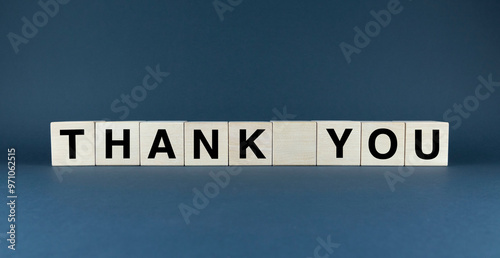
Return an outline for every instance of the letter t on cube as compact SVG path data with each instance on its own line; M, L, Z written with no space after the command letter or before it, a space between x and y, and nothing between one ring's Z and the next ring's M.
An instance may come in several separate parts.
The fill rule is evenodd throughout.
M53 122L50 124L51 130L51 157L53 166L95 166L95 123L92 121L83 121L81 122Z

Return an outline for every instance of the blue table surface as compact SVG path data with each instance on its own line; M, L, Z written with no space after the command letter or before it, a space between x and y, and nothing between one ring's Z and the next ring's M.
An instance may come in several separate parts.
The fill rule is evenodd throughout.
M242 167L232 171L227 186L214 188L215 182L209 173L227 173L229 167L72 167L56 168L49 165L17 165L17 189L16 251L7 250L6 235L2 233L0 256L12 255L20 257L313 257L316 248L323 257L500 257L500 163L490 163L479 166L462 164L445 167L419 167L402 169L397 167ZM197 209L193 202L196 190L203 192L206 185L211 196L205 200L197 199ZM186 221L178 205L196 210ZM328 240L336 245L327 252L320 243ZM386 179L389 174L395 182L393 190ZM1 208L1 216L7 218L7 208ZM4 230L8 227L6 219L1 219ZM7 193L6 187L2 185L2 192Z
M0 154L0 200L0 257L218 257L315 257L315 252L322 257L481 257L500 257L500 32L500 0L399 0L321 1L287 0L122 1L12 0L0 3L0 29L4 38L0 42ZM51 148L50 123L57 121L162 121L167 120L194 121L346 120L363 121L449 121L449 167L242 167L239 174L230 176L226 187L218 187L210 173L227 173L228 167L89 167L55 168L50 165ZM15 147L16 151L16 251L8 250L7 149ZM206 187L211 198L194 195ZM179 208L194 213L186 219Z

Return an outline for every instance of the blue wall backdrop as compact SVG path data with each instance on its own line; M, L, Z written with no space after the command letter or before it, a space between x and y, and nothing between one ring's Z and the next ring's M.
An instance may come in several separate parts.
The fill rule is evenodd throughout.
M17 250L11 252L6 241L8 206L0 208L0 253L22 256L93 256L232 257L314 257L315 248L330 238L340 246L321 249L320 254L335 257L379 256L384 257L500 257L499 189L500 61L500 2L491 0L469 1L394 0L316 1L207 0L203 1L91 1L65 0L17 1L9 0L0 2L0 27L4 37L0 40L1 150L16 147L19 192ZM217 120L222 121L317 120L437 120L450 122L450 166L446 168L419 168L409 174L397 168L246 168L205 209L186 222L178 207L180 203L192 204L193 188L201 188L211 180L209 172L225 168L76 168L69 170L50 168L49 123L55 120ZM402 177L404 181L391 188L387 180L388 172ZM0 188L7 197L6 176ZM143 78L149 74L148 84L155 86L143 86Z

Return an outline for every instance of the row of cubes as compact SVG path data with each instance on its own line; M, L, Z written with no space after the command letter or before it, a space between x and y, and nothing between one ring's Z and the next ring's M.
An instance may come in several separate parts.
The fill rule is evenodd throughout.
M77 121L73 122L51 122L52 166L129 165L158 166L235 166L254 165L258 166L285 165L295 166L299 165L312 166L318 165L337 166L448 166L448 156L449 125L445 122L425 121L398 122L318 121L229 122L135 121L104 122L100 121Z

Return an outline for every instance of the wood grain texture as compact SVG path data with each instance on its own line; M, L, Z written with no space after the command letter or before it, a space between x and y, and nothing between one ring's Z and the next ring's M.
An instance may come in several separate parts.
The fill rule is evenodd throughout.
M149 121L140 123L140 138L141 166L184 166L184 122L180 121ZM155 157L148 158L153 146L162 148L162 152L158 152L153 155ZM155 140L159 140L157 146ZM168 152L165 150L168 148ZM167 153L171 151L173 153Z
M186 122L184 126L185 130L184 137L185 135L185 166L228 166L228 122ZM211 157L207 149L201 141L199 141L200 151L199 159L195 157L195 140L194 138L195 130L200 130L210 146L211 150L215 148L212 136L214 131L217 136L217 157L215 158Z
M316 122L306 121L273 121L273 165L308 165L312 166L316 165Z
M96 122L96 165L140 165L139 127L139 121L119 121L117 122ZM130 134L130 155L128 158L124 157L125 149L123 146L112 146L112 158L106 157L106 131L111 129L112 135L112 140L116 141L120 141L124 139L124 130L129 130Z
M361 123L353 121L317 121L317 165L345 165L360 166L361 162ZM345 141L341 153L337 153L337 147L331 135L333 131L335 134L336 140L341 141L344 134L348 136Z
M272 165L272 122L229 122L229 166L262 165ZM245 150L246 155L242 159L240 153L241 140L246 141L256 132L261 132L253 142L260 152L265 158L259 158L255 152L248 146ZM240 130L245 130L246 139L240 139ZM265 130L263 131L256 131L258 130Z
M405 138L405 122L362 122L361 155L361 166L404 166ZM394 154L387 158L378 158L374 156L374 153L387 154L391 153L391 145L395 150ZM389 131L395 138L396 143L391 144L390 138L388 134L382 133L376 137L374 131L381 132L385 132ZM370 137L375 138L374 145L376 152L372 153L369 148Z
M283 121L261 122L209 122L153 121L149 122L127 121L109 122L103 121L51 122L51 160L53 166L131 165L160 166L199 166L306 165L310 166L317 165L334 166L338 165L371 166L448 166L449 125L447 122L425 121L369 121L365 122L351 121ZM123 140L128 132L130 139L129 149L124 147ZM110 138L110 148L106 148L106 137Z
M95 123L92 121L77 121L75 122L53 122L50 124L51 138L51 156L52 166L95 166ZM74 135L75 144L74 157L70 159L70 149L69 147L70 135L61 135L61 130L83 130L83 135Z
M448 166L449 125L448 122L420 121L410 122L406 122L406 141L405 164L407 166ZM420 155L424 154L424 158L418 156L416 148L416 132L421 131ZM438 130L439 140L434 143L433 141L438 139L433 136L435 130Z

